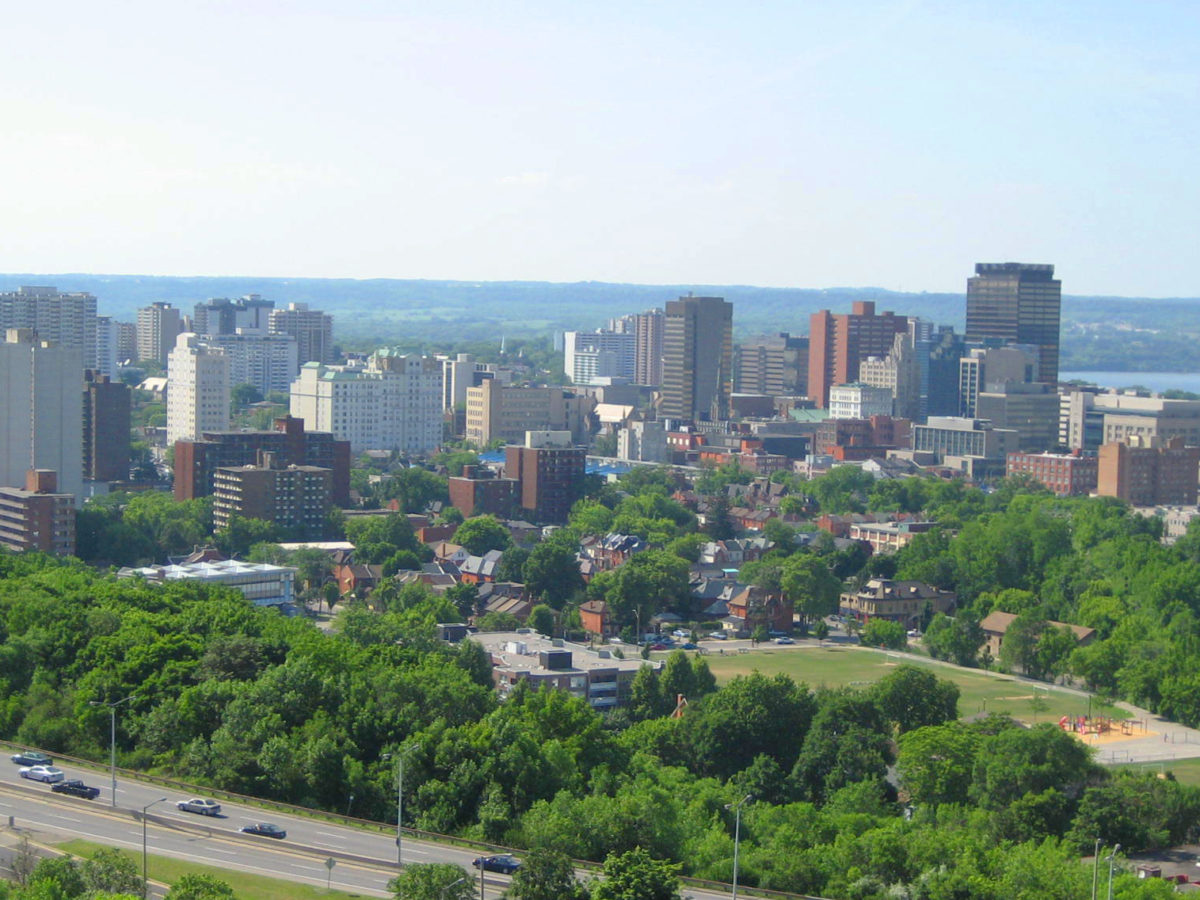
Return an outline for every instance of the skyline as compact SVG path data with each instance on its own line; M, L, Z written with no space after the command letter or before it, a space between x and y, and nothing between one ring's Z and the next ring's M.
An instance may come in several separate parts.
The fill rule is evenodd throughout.
M1200 284L1186 261L1197 234L1187 211L1200 199L1200 188L1182 176L1200 129L1197 58L1200 12L1180 2L1139 5L1136 20L1115 4L1056 6L861 2L826 11L773 2L736 12L717 5L564 9L538 0L501 11L469 3L443 3L434 15L410 4L358 2L332 16L310 1L279 11L261 3L168 12L140 1L109 11L78 4L15 12L9 31L12 60L1 80L7 134L0 142L10 213L0 231L0 270L22 272L740 285L810 288L869 286L902 291L962 292L975 261L1053 263L1069 295L1200 297Z

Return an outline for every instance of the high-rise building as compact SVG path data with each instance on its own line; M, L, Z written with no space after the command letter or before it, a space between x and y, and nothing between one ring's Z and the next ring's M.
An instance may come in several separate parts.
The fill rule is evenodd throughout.
M908 332L908 319L888 311L876 316L874 301L854 301L850 314L836 314L824 309L810 316L808 395L820 409L827 405L830 386L837 384L845 384L859 381L861 362L871 356L884 356L892 349L895 336Z
M586 430L586 417L595 404L594 398L577 394L557 387L519 387L502 385L496 379L483 379L478 386L468 388L465 435L467 440L483 448L497 439L512 443L522 440L527 431L549 430L570 432L575 440L583 441Z
M598 330L591 332L568 331L564 333L564 365L565 373L575 385L605 384L609 378L621 378L633 380L635 372L636 335L632 333Z
M74 555L76 544L76 514L71 493L58 493L56 473L52 470L36 469L27 472L23 488L0 486L0 547L16 552L37 551L60 556Z
M1099 450L1097 495L1117 497L1135 506L1176 505L1196 505L1200 464L1200 447L1186 446L1183 438L1174 437L1164 441L1130 436L1127 440L1105 443Z
M959 360L959 415L970 418L977 416L978 397L980 393L1002 383L1028 383L1036 381L1038 362L1038 348L1031 345L1012 345L1002 347L972 348Z
M151 306L137 309L137 360L153 360L165 366L169 354L174 347L177 337L182 331L180 310L165 302L153 302Z
M0 293L0 333L9 329L32 329L39 340L53 342L65 348L79 350L81 354L80 378L84 367L97 368L99 363L97 356L97 309L95 296L85 292L61 293L55 287L41 286L22 286L15 292Z
M230 385L251 384L264 396L272 391L288 391L299 369L297 341L290 334L271 334L240 332L233 334L215 334L202 338L207 345L223 348L230 361Z
M371 357L365 366L329 366L314 362L305 363L290 388L290 411L311 429L332 432L337 439L348 441L354 455L369 450L394 450L409 454L434 452L441 444L443 415L442 363L432 357L409 355L389 350L380 350Z
M976 263L975 276L968 279L966 315L966 340L970 342L990 339L1036 345L1039 349L1039 366L1036 381L1056 386L1058 379L1060 335L1061 281L1054 278L1054 265L1010 263Z
M264 300L259 294L249 294L235 300L216 298L196 304L193 316L192 328L195 333L204 335L233 334L238 332L264 334L269 333L269 316L274 307L274 301Z
M310 310L306 303L289 303L286 309L272 309L268 314L268 327L271 334L286 334L295 338L298 352L298 364L293 376L299 372L299 365L309 362L331 363L337 361L333 343L332 316L316 310Z
M734 392L760 394L770 396L800 396L807 393L809 339L804 337L794 337L785 332L775 335L766 335L753 338L735 347L734 362Z
M662 384L664 317L664 312L660 309L651 309L641 313L629 315L610 321L609 330L635 334L635 342L634 383L656 387Z
M135 323L115 321L117 358L119 363L123 364L127 361L137 362L137 329Z
M119 351L120 329L119 324L110 316L97 316L97 370L102 374L112 377L117 377L121 359Z
M922 372L920 351L928 349L928 341L920 342L909 332L895 335L892 349L886 355L868 357L859 363L859 383L890 391L893 401L893 415L909 419L918 419L921 411L921 392ZM831 411L833 389L831 389Z
M131 393L128 385L92 370L86 370L84 380L83 405L83 478L92 481L124 481L129 478L131 433Z
M8 329L4 343L0 347L0 486L19 487L26 483L26 474L30 469L51 470L58 473L54 492L73 494L81 503L83 498L83 422L81 396L83 381L82 350L39 339L32 329Z
M722 298L690 296L667 302L664 316L662 393L658 416L679 421L718 421L727 419L732 382L732 305Z
M456 357L438 356L443 368L443 408L448 411L456 409L460 403L465 407L468 388L477 384L475 359L471 354L459 353Z
M524 445L510 445L505 448L505 476L519 483L519 503L523 510L538 522L551 523L566 522L571 508L583 495L586 479L586 447L572 445L572 435L565 431L546 430L526 433Z
M168 355L167 446L174 446L176 441L197 439L204 431L222 431L228 429L230 420L231 384L230 359L223 348L212 345L195 333L185 332L178 335L175 348Z
M272 451L259 451L256 464L217 468L214 476L213 507L214 526L217 530L226 527L234 516L259 519L290 529L298 540L320 540L324 535L327 513L330 507L332 492L332 471L327 468L304 465L287 465Z
M989 384L986 390L978 394L977 415L992 422L995 427L1013 429L1019 434L1019 451L1042 451L1057 446L1058 430L1059 396L1049 385L1040 382L1030 383L1007 381L996 384Z

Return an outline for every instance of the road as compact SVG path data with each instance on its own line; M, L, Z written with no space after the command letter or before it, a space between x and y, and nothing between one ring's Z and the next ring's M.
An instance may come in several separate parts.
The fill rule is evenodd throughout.
M332 888L367 896L392 897L385 885L397 873L395 833L374 833L366 829L222 801L222 814L214 818L176 810L176 801L203 794L188 795L118 775L117 806L112 807L110 773L55 761L67 776L101 788L101 797L90 801L52 793L49 786L18 777L18 766L8 761L0 758L0 830L11 818L16 828L36 842L53 843L75 837L139 852L142 846L141 808L152 804L145 821L148 853L325 887L327 877ZM402 846L405 863L441 862L459 866L475 880L479 877L470 864L480 852L405 837ZM286 828L288 838L281 840L241 834L239 827L264 820ZM485 898L498 898L511 879L489 872L485 877ZM728 893L686 888L683 893L698 900L722 900ZM335 861L332 871L326 868L328 858ZM154 803L165 796L167 803Z

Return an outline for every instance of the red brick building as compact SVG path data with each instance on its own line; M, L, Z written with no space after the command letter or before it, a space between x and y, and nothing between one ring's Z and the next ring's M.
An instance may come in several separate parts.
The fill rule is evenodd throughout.
M74 555L76 546L76 527L75 510L72 495L57 493L57 473L52 470L35 469L27 471L25 488L0 487L0 547L17 552L31 550L59 556Z
M808 394L820 409L827 407L830 385L857 382L860 362L870 356L886 356L892 348L896 335L907 332L908 319L888 311L876 316L874 301L854 301L851 314L834 314L825 309L810 315Z
M1135 446L1127 442L1105 444L1100 447L1097 494L1117 497L1136 506L1171 505L1196 505L1200 475L1200 447L1186 447L1182 437L1174 437L1162 444L1155 441L1148 446Z
M842 461L860 461L875 457L883 457L888 450L910 447L911 440L911 420L880 415L864 419L829 419L818 425L814 437L814 452L820 455L828 455Z
M512 514L517 504L519 493L519 482L512 478L500 477L487 467L463 466L462 475L448 478L450 503L467 517L482 515L492 515L505 519Z
M1096 490L1098 483L1099 460L1097 455L1078 452L1068 454L1038 453L1010 453L1007 458L1006 476L1026 475L1059 496L1074 496L1087 495Z
M544 523L566 523L571 507L584 495L586 448L579 446L552 446L547 443L537 446L529 446L537 439L528 439L525 446L511 445L506 447L505 476L519 483L519 506L537 521ZM555 435L563 432L549 432Z

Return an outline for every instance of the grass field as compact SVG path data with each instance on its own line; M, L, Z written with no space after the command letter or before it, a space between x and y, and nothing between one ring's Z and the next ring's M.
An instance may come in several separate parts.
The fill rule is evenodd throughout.
M368 895L343 892L259 875L188 862L168 857L148 855L148 876L151 881L170 885L187 873L207 874L226 882L233 887L238 900L329 900L348 900ZM98 850L105 849L102 844L81 840L74 840L56 845L59 850L87 859ZM119 851L135 861L140 873L141 855L130 851Z
M1200 758L1148 763L1135 763L1113 767L1125 769L1141 773L1152 773L1171 772L1180 783L1195 786L1200 786Z
M1088 699L1076 695L1036 686L1007 677L999 677L971 670L934 664L919 657L855 647L829 646L817 649L758 650L743 654L706 655L705 659L720 683L756 670L768 675L783 673L812 687L864 686L873 683L903 662L930 668L939 677L954 682L960 689L959 712L963 718L982 712L1003 713L1026 722L1057 722L1062 715L1083 715L1088 713ZM1117 718L1127 718L1128 714L1116 708L1100 708L1093 699L1092 714L1102 713Z

